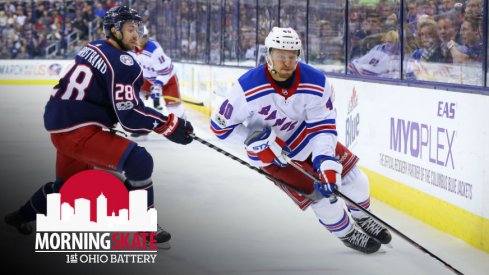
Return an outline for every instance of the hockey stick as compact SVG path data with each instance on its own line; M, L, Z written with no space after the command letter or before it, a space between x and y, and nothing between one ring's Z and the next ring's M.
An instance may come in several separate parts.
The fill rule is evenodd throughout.
M464 274L456 269L446 262L413 240L408 237L404 234L375 215L361 206L345 195L336 189L335 188L334 194L344 199L355 206L357 208L364 213L370 216L398 235L402 238L410 243L417 248L424 252L428 254L442 263L450 270L457 274ZM285 155L284 156L288 163L300 171L307 176L315 181L320 181L320 179L315 175L304 169L293 160Z
M266 178L294 191L301 195L313 200L317 200L317 195L315 191L311 194L307 194L303 191L280 180L279 180L260 169L253 166L239 158L215 145L204 140L200 138L194 134L190 134L194 139L210 148L215 150L255 171L265 176ZM414 241L395 228L385 222L374 214L370 212L339 191L335 189L334 194L341 197L356 207L361 211L375 219L389 229L394 232L417 248L424 252L428 254L442 263L449 269L455 273L463 275L462 273L425 248ZM315 181L320 181L316 176L305 170L291 159L285 156L288 163Z
M194 105L200 106L204 106L204 103L202 102L189 101L189 100L182 99L170 96L164 95L163 98L172 100L181 102Z
M195 140L218 152L223 154L228 157L253 170L264 176L270 180L275 182L303 196L313 200L317 200L318 196L315 191L311 194L307 194L303 191L280 180L270 175L264 171L258 168L253 166L239 158L215 145L205 140L200 138L194 134L191 134L194 140Z

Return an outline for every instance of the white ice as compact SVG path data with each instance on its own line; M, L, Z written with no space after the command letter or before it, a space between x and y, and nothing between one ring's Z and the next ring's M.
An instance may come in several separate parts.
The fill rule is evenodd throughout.
M146 141L139 142L153 155L155 165L153 177L155 189L155 199L159 223L172 234L171 249L158 251L155 264L66 264L64 255L43 255L34 252L34 237L19 236L2 228L3 259L18 270L32 269L44 274L84 274L106 272L113 274L353 274L455 274L439 261L394 234L391 248L384 248L385 253L365 255L348 248L318 223L311 209L302 212L276 187L261 175L223 155L197 142L184 146L175 144L152 133ZM42 119L45 103L50 95L50 86L5 86L0 86L1 158L0 172L2 176L0 205L2 216L18 207L40 186L54 177L55 157L54 149L44 128ZM458 239L433 228L377 200L372 197L372 210L385 221L464 274L489 274L489 254L475 248ZM187 116L194 126L196 135L242 157L240 150L225 145L211 134L206 116L187 108Z

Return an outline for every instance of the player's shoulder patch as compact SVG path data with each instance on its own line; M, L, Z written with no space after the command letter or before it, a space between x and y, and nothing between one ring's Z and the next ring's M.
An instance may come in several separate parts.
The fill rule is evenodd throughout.
M120 61L124 64L128 66L130 66L134 65L134 60L130 55L124 54L120 56Z
M224 118L225 117L219 114L216 114L214 119L217 124L222 128L226 128L227 126L227 120Z

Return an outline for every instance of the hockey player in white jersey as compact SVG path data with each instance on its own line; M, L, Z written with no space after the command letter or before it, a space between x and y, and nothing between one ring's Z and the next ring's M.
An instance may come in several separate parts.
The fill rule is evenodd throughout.
M185 118L185 111L183 105L180 100L180 93L177 76L174 69L171 58L167 56L158 42L149 38L149 33L148 28L144 26L143 36L139 41L139 45L134 52L131 52L132 56L136 59L143 70L144 83L141 89L141 96L146 97L150 96L153 100L154 108L161 110L163 109L160 102L162 95L168 112L172 113L181 118Z
M302 51L301 41L296 31L290 28L282 28L274 27L265 40L267 50L266 63L247 72L239 78L217 109L213 111L211 119L211 129L219 138L233 142L245 147L251 164L259 167L272 176L308 194L317 193L322 195L318 199L312 200L278 184L302 210L310 205L323 226L343 241L345 245L364 253L372 253L377 251L382 243L388 244L392 237L387 229L353 205L345 205L344 201L333 195L336 188L366 209L370 208L370 195L368 178L356 165L358 158L337 141L337 136L335 120L336 114L333 104L332 93L326 77L321 71L299 61ZM322 181L316 183L287 162L282 155L284 151L292 159L304 168L319 175Z
M376 76L392 78L396 79L400 78L400 45L398 31L389 31L383 35L381 44L374 46L369 52L363 56L352 60L348 65L348 74L355 74L371 76Z

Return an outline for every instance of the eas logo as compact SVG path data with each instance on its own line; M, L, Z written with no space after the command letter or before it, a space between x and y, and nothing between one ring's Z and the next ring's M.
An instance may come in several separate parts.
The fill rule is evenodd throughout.
M69 252L84 253L110 251L125 252L152 252L147 255L149 262L154 261L157 249L156 243L157 217L157 211L153 208L147 209L148 194L146 190L137 190L128 192L124 184L115 176L107 172L99 170L88 170L76 174L63 184L59 193L48 194L46 214L37 214L37 228L35 248L37 252ZM107 262L119 262L116 254L106 256ZM72 259L73 255L67 255L68 258Z

